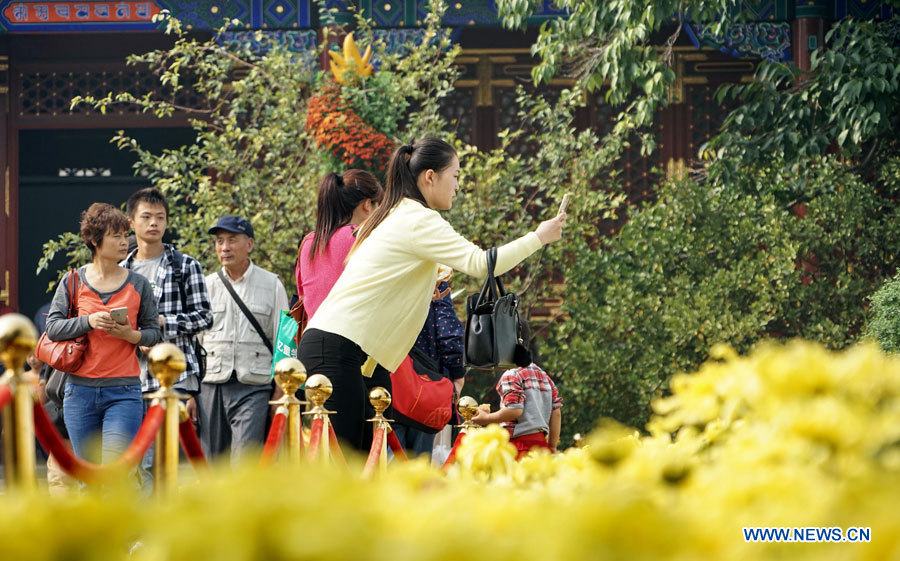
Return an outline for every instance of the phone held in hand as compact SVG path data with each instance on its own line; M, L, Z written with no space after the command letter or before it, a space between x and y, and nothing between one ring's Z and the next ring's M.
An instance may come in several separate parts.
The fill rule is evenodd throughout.
M126 325L128 321L128 307L120 307L118 308L114 308L109 311L110 317L117 323L121 325Z
M566 211L571 195L570 193L565 193L559 208L558 213L559 214L566 212Z
M438 275L437 282L448 282L453 275L453 269L443 264L439 264L438 269Z

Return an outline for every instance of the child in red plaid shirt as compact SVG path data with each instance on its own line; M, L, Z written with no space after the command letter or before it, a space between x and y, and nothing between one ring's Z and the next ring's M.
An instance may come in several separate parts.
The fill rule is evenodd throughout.
M519 367L504 372L499 381L496 388L501 398L501 408L492 414L479 409L472 421L480 425L499 423L511 433L511 444L516 446L518 453L517 460L521 458L534 448L543 448L555 453L558 443L561 424L561 411L562 402L555 385L545 371L532 362L526 367Z

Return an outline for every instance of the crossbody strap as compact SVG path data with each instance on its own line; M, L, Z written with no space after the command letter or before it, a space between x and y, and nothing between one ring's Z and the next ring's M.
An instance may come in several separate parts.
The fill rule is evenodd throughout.
M218 275L233 299L240 309L259 335L270 352L273 353L273 345L252 313L251 313L242 300L237 294L229 280L226 277L222 270L218 270Z
M69 280L69 308L67 311L67 318L73 318L78 317L78 291L80 279L76 268L74 268L70 271Z

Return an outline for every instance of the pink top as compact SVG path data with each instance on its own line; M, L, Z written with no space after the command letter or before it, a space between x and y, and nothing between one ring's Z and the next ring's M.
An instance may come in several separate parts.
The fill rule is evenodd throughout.
M345 268L345 260L355 240L353 233L357 226L347 225L336 230L329 241L323 253L318 253L311 261L310 254L313 233L308 234L302 242L300 256L300 266L295 269L295 277L298 287L298 294L304 297L304 308L311 319L322 302L323 302ZM302 277L302 287L300 282Z

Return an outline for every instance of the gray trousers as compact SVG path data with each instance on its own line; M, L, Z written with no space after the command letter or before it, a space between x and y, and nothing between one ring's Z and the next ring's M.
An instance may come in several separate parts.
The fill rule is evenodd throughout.
M197 403L200 422L200 440L205 456L211 460L223 453L230 447L232 464L236 463L245 452L261 448L264 443L269 400L272 390L271 384L259 386L246 385L238 381L233 373L228 381L220 384L202 383Z

